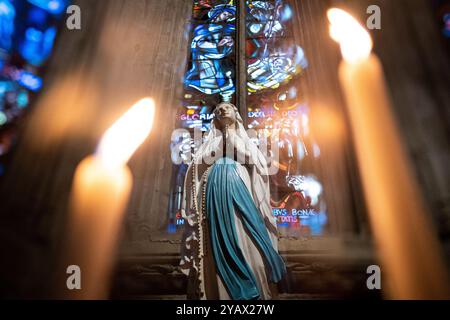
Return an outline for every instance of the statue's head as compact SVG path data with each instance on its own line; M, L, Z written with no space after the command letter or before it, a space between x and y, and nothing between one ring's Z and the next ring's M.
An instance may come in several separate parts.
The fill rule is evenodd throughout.
M215 122L218 127L221 128L228 126L230 127L237 124L237 122L242 121L238 111L237 107L230 103L226 102L222 102L216 106L215 111L214 109Z

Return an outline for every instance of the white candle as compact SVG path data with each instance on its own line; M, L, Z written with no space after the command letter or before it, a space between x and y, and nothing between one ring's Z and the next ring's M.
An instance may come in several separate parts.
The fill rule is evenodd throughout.
M408 158L396 126L386 88L382 67L378 58L372 52L372 40L368 33L351 15L340 9L330 9L327 14L331 24L330 36L339 43L344 58L339 69L340 84L344 90L363 187L380 261L387 297L395 299L428 299L449 297L447 274L440 250L440 246L430 223L432 217L425 207Z
M100 143L96 154L83 160L77 168L73 183L69 221L69 243L65 260L67 265L78 265L81 270L81 290L67 290L67 297L74 299L104 299L108 297L110 278L114 259L115 249L121 223L129 198L132 187L132 177L129 169L126 164L134 152L150 133L154 116L154 104L152 100L147 98L140 101L122 116L104 135Z

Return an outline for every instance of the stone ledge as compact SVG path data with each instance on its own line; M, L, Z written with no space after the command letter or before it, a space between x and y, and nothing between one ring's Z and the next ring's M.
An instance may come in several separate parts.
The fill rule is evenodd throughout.
M366 288L367 266L375 263L371 249L367 246L362 246L358 249L349 247L345 250L334 252L327 250L301 250L282 252L287 265L288 273L284 280L279 284L279 291L282 297L295 299L295 297L342 298L352 297L365 298L380 298ZM164 254L126 256L122 258L117 267L112 296L114 298L126 299L132 297L176 297L185 296L187 280L177 267L180 257L177 253L169 252Z

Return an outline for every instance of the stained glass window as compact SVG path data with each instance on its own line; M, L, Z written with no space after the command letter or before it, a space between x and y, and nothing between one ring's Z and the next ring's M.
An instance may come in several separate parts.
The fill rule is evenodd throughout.
M177 127L189 130L175 132L172 137L171 150L173 163L173 168L169 206L168 210L169 214L168 233L174 233L184 223L180 213L182 189L190 154L196 150L200 142L192 139L194 129L208 130L213 116L212 112L216 104L222 101L235 101L236 81L235 82L236 64L235 44L236 40L236 6L233 0L199 0L193 2L192 18L190 26L189 45L189 59L187 69L184 78L184 93L177 119Z
M12 147L16 136L16 126L26 110L35 94L40 91L43 85L42 74L43 68L48 60L52 51L57 31L69 0L0 0L0 176L3 172L2 159Z
M450 0L432 0L433 6L435 7L436 11L436 15L438 19L442 33L445 37L450 39Z
M301 89L302 74L308 70L308 62L303 48L292 40L292 21L293 13L288 3L282 0L246 0L245 22L246 26L245 56L236 56L236 29L237 13L235 1L194 0L189 43L189 60L184 79L184 94L178 117L178 127L189 131L176 131L172 137L171 151L174 162L169 207L169 233L176 232L183 223L180 212L183 184L191 154L197 149L202 140L192 140L192 130L196 128L207 131L213 116L212 112L216 104L222 101L235 102L237 59L245 59L247 63L247 110L248 128L256 130L255 143L268 146L269 152L277 150L277 157L273 162L278 172L271 176L271 190L273 213L277 218L281 235L296 237L323 235L327 224L327 210L323 195L324 191L317 165L321 150L311 133L309 126L310 107Z
M277 0L264 1L254 0L247 0L246 30L247 34L246 46L248 93L247 99L248 119L248 127L257 130L257 144L269 144L269 150L277 149L277 155L272 162L276 167L277 174L271 176L271 191L273 214L277 217L280 235L293 237L323 235L327 221L326 206L323 197L324 192L317 164L321 151L310 131L309 124L310 108L300 85L303 73L307 72L308 62L303 49L293 41L291 20L293 13L287 1Z

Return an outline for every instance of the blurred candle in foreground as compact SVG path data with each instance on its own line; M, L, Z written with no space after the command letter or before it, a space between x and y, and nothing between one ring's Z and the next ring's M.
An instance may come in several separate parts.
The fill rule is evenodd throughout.
M372 52L372 40L369 34L353 17L343 10L334 8L328 11L331 37L340 44L342 54L344 58L339 69L340 82L345 94L365 196L381 264L382 277L388 298L399 299L431 299L448 298L448 280L438 241L430 223L432 217L425 207L416 181L394 120L386 88L382 67L378 58Z
M154 115L154 104L152 99L147 98L140 101L124 114L104 135L95 154L84 159L79 165L76 170L73 182L69 223L69 243L66 264L79 266L81 271L81 290L67 290L69 299L108 299L110 278L115 254L115 249L121 223L129 198L132 187L132 177L129 169L126 164L136 149L140 146L150 133L152 127Z

